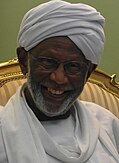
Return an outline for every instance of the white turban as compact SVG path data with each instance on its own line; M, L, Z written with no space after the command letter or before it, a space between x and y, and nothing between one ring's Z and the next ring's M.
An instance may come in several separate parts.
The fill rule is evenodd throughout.
M92 7L81 3L71 4L71 3L60 0L53 0L46 3L40 5L34 8L27 12L23 19L21 24L20 29L18 36L18 42L19 46L24 47L26 51L28 51L32 48L39 44L42 41L48 38L54 37L57 36L66 36L70 38L77 46L82 51L86 58L95 64L99 64L101 56L103 52L105 39L104 31L103 29L105 20L103 16Z

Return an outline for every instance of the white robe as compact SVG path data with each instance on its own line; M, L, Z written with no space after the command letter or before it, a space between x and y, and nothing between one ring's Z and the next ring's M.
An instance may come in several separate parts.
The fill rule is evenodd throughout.
M41 122L38 120L32 111L28 106L23 95L21 95L21 87L17 92L9 101L6 106L0 109L0 163L119 163L119 119L114 116L114 115L105 109L95 104L87 102L83 102L76 101L73 106L74 108L71 115L67 119L51 121Z

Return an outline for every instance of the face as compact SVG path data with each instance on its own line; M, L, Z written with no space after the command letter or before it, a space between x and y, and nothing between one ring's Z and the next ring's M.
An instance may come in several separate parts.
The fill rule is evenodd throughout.
M87 79L88 70L89 66L89 61L87 61L82 53L74 44L69 38L65 37L54 37L56 38L51 38L44 41L28 52L29 57L28 80L28 87L34 101L34 102L38 109L48 116L55 116L63 114L70 108L72 104L80 94L82 91L85 83Z

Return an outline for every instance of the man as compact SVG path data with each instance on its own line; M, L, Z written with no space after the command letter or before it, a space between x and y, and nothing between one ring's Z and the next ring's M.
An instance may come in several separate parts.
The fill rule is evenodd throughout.
M81 93L88 78L99 63L103 51L105 38L103 29L104 25L104 18L93 8L84 4L73 4L63 1L57 0L53 0L36 7L32 9L24 16L18 36L18 42L19 46L17 50L18 57L22 72L27 78L27 83L24 84L9 101L4 108L1 108L0 121L0 163L72 163L119 163L119 120L114 115L98 105L91 103L78 101L77 98Z

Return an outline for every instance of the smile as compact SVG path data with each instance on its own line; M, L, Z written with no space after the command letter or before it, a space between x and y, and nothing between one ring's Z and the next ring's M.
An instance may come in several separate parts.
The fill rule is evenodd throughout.
M54 102L58 101L56 102L61 101L59 102L63 101L64 101L64 100L69 94L70 93L72 92L68 90L59 89L59 88L48 87L42 86L42 93L45 99L47 99L47 101L56 101Z
M60 95L64 93L64 91L62 90L50 88L48 88L48 92L49 92L54 95Z

